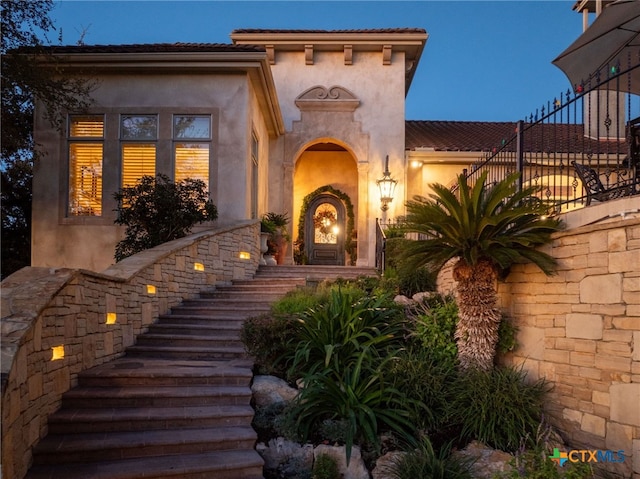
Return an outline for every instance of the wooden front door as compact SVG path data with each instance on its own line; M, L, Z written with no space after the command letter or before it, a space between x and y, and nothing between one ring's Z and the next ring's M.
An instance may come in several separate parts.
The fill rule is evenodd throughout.
M330 194L323 194L315 198L310 204L305 217L305 245L308 263L318 265L345 265L345 207L340 199Z

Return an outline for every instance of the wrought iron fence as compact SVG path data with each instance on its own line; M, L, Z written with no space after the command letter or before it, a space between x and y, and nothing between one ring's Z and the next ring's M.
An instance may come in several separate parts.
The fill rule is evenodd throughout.
M585 206L592 198L591 193L580 178L573 163L584 165L593 171L594 181L600 181L599 187L606 191L619 189L622 184L633 184L629 191L640 192L640 106L636 112L637 96L624 91L631 91L631 77L640 73L640 59L637 64L621 72L619 66L609 69L606 78L593 77L589 83L576 86L574 94L570 90L545 105L527 118L517 122L512 137L503 139L501 143L465 171L468 182L472 184L486 171L488 183L496 183L515 171L520 172L519 187L532 185L538 188L537 195L550 203L552 210L557 213Z

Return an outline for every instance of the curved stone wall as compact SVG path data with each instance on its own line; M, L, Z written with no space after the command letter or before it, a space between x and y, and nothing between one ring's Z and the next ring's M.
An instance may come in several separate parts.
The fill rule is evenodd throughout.
M161 315L186 298L195 297L202 291L236 279L251 278L257 269L259 256L259 222L251 221L231 227L205 231L161 245L128 258L99 273L83 270L40 268L24 268L2 282L1 360L2 398L2 476L14 479L23 478L32 460L32 449L47 432L47 417L60 407L62 394L77 384L77 373L122 355L127 347Z

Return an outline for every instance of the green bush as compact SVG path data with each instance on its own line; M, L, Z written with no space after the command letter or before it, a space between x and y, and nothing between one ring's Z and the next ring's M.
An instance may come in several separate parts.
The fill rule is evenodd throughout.
M344 368L360 358L360 353L365 351L368 356L377 357L386 355L386 349L399 342L404 333L404 324L401 311L391 304L387 296L360 298L360 294L352 290L332 289L327 302L307 311L300 316L298 344L293 352L293 369L303 371L308 375L328 369L338 373Z
M240 333L240 337L248 353L255 361L255 371L259 374L266 374L286 378L286 373L290 365L287 361L292 342L294 343L298 333L298 324L296 320L286 317L274 317L268 314L249 318L244 322Z
M518 348L517 336L518 328L514 326L510 319L503 316L498 331L498 342L496 346L496 350L498 353L505 354L513 351Z
M316 459L314 463L313 470L313 479L339 479L342 477L339 471L338 466L335 460L330 456L326 454L320 454Z
M316 307L324 301L327 296L326 292L317 288L304 287L290 291L282 298L278 300L271 305L271 312L277 316L293 316L302 313L311 308Z
M143 176L134 186L121 188L114 196L118 203L115 223L126 226L125 238L116 244L115 259L119 261L136 253L187 235L194 225L217 218L217 209L210 199L204 181L190 178L174 183L167 176L160 174L155 177L151 176Z
M412 338L425 349L434 361L446 364L456 364L457 348L455 337L455 332L458 319L458 307L453 297L436 295L418 307L417 311L413 316L413 327Z
M389 379L384 373L388 368L388 362L391 358L381 361L373 361L367 346L355 356L355 362L351 361L339 370L326 369L304 377L304 386L295 403L295 414L302 436L306 439L327 419L345 422L345 441L346 457L350 458L353 444L357 442L361 444L368 443L376 448L379 442L379 424L397 433L404 439L411 442L414 426L408 418L407 405L410 401L400 392L391 386Z
M416 344L409 346L398 354L391 364L390 373L392 380L392 386L408 398L406 409L412 422L418 430L434 431L439 427L443 426L447 418L449 404L451 400L450 393L450 387L456 378L456 370L452 363L435 361L432 354L420 345Z
M465 459L455 457L450 454L450 447L442 447L436 453L428 437L424 437L421 441L418 448L409 451L395 459L392 463L390 472L392 479L472 479L470 468L472 461Z
M521 368L501 367L490 371L470 370L460 374L458 379L451 387L452 398L450 404L451 418L462 426L462 436L472 439L476 439L496 449L513 452L520 446L522 437L533 437L541 421L543 401L549 388L544 379L533 382L526 382L526 374Z

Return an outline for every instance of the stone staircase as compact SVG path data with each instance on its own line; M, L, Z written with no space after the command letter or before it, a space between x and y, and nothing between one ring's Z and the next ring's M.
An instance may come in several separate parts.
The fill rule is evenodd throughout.
M189 479L262 479L263 460L254 449L256 435L251 426L253 415L251 400L252 360L247 357L238 336L245 319L269 310L269 305L288 291L309 283L338 277L349 278L375 274L375 270L360 268L278 266L260 267L253 280L234 281L232 285L217 286L214 291L202 293L199 298L185 301L153 324L121 358L85 371L79 375L78 386L64 395L61 408L49 418L48 434L34 450L34 464L25 479L158 479L162 478Z

